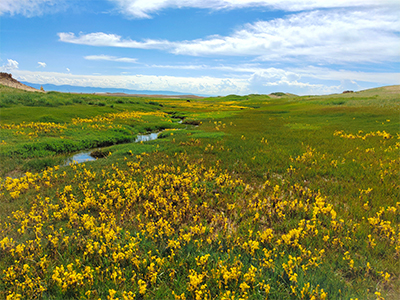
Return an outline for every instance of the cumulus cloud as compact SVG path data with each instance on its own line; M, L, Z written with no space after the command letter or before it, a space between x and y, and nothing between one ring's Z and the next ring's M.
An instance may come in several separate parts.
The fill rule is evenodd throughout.
M1 67L2 71L6 71L7 72L18 69L18 67L19 63L16 61L12 59L7 59L7 64L6 64Z
M134 58L118 57L106 55L91 55L83 57L87 60L100 60L120 62L131 63L137 63L137 59Z
M316 11L296 14L284 19L277 19L270 21L259 21L252 24L248 24L241 29L236 31L231 36L217 36L180 43L172 50L173 53L191 55L232 55L241 56L252 55L267 61L305 59L309 61L333 63L390 61L398 59L398 51L400 47L399 36L400 20L395 13L380 9L375 10L355 11L336 10L332 11Z
M210 0L206 1L202 0L193 0L189 1L185 0L108 0L115 4L121 13L136 18L150 18L152 14L164 9L171 8L194 8L218 10L227 9L237 9L247 7L266 7L272 9L276 9L288 11L299 11L323 8L331 8L363 6L378 6L382 5L391 6L398 6L398 0L392 0L326 0L322 1L318 0L304 0L300 1L296 0Z
M21 14L27 17L39 16L45 13L55 12L63 6L65 1L63 0L4 0L0 0L0 15L7 14L13 15L17 14Z
M377 83L381 85L395 85L400 84L400 73L380 72L367 72L343 70L335 70L330 68L324 67L307 66L302 68L292 67L283 68L267 67L260 63L249 63L245 64L225 65L207 65L203 64L199 65L149 65L148 67L153 69L157 68L166 69L187 70L216 71L224 71L226 77L230 78L239 78L248 80L251 84L260 86L269 85L275 85L280 81L290 82L297 86L301 85L305 87L310 85L301 83L301 82L318 81L340 81L352 83L357 82L364 82ZM251 88L248 89L251 93Z
M279 91L284 92L288 92L300 95L320 94L328 94L341 92L345 89L350 89L348 83L355 83L354 80L343 79L339 80L337 85L328 84L325 82L320 80L316 83L309 80L313 76L304 76L300 71L299 73L287 70L272 68L261 69L249 76L248 81L248 89L255 93L267 94ZM352 85L352 90L358 90L362 89L361 86L353 87L356 85Z
M46 67L46 63L44 62L38 62L39 67L41 67L45 68Z
M317 67L313 66L309 66L301 69L294 68L290 70L303 78L311 78L321 80L328 80L330 81L335 80L339 81L346 80L350 82L353 81L371 82L380 84L381 85L400 85L400 73L380 72L363 72L359 71L339 70L335 70L328 68Z
M58 33L60 41L85 45L164 50L179 55L202 56L252 56L259 60L270 61L306 61L326 63L355 63L393 61L398 60L398 51L400 47L399 30L400 26L399 11L379 8L370 10L352 11L342 10L316 11L293 14L286 18L257 22L245 25L228 36L213 36L201 39L174 42L165 40L151 40L137 41L129 39L124 39L119 35L100 32L85 34L76 37L74 33Z
M248 76L248 89L255 93L268 94L272 92L283 91L302 95L307 94L324 94L331 93L335 88L322 83L310 83L310 80L305 79L301 74L288 70L276 68L254 68L253 73Z

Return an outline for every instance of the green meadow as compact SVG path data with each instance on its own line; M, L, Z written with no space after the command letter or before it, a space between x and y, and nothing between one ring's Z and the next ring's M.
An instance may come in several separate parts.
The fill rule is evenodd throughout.
M0 299L397 299L400 292L400 151L400 91L398 85L351 93L322 96L300 96L282 94L236 96L189 99L108 96L51 92L37 94L0 86ZM98 160L65 166L66 159L75 153L92 148ZM135 143L136 135L160 131L157 140Z

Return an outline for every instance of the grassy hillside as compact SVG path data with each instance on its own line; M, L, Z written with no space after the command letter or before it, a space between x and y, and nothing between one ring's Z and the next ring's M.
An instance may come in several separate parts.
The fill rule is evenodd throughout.
M324 96L266 95L231 96L202 99L156 99L55 93L37 94L0 86L0 271L0 298L21 299L299 299L396 299L400 292L400 204L399 199L400 93L398 87L387 87L354 93ZM104 159L61 167L68 153L101 146ZM138 133L164 130L156 141L132 143Z

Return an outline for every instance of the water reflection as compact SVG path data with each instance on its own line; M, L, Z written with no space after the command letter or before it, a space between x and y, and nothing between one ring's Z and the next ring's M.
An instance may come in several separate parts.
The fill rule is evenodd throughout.
M87 152L82 152L75 154L71 157L66 160L64 166L69 165L75 162L76 163L80 163L88 161L93 161L97 159L95 158L90 155L91 151L85 151Z
M96 158L91 156L91 153L95 150L91 149L93 150L87 150L77 153L70 157L65 160L64 166L71 165L69 164L75 163L73 162L79 163L96 160ZM157 139L160 132L155 132L157 133L143 134L139 134L134 141L135 142L144 142L153 140ZM96 149L100 150L103 148L98 148Z
M153 133L142 135L138 135L136 139L135 138L135 142L143 142L157 139L159 134L159 132L155 133Z

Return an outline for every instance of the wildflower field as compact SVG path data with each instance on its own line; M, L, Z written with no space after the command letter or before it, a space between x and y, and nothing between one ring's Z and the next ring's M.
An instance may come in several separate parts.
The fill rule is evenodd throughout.
M255 95L192 99L160 99L53 93L37 94L0 86L0 299L397 299L400 294L400 151L400 93L398 87L388 87L347 94L325 96ZM63 162L70 152L99 147L105 157L95 161L65 166ZM138 133L162 131L157 140L140 143L133 142Z

